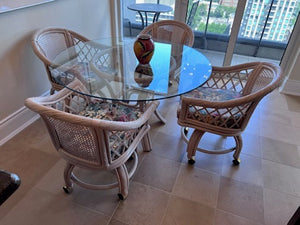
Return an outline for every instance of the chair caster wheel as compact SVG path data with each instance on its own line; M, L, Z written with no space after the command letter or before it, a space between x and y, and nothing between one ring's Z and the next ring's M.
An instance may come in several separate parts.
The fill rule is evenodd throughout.
M190 165L193 165L195 162L194 156L193 158L189 159L188 162Z
M126 198L120 193L118 193L118 196L120 200L124 200Z
M188 127L185 127L184 130L184 134L187 135L188 133L188 129L189 131Z
M232 160L233 164L236 166L240 164L240 159L236 159Z
M63 189L66 194L68 194L72 193L73 189L72 187L63 186Z

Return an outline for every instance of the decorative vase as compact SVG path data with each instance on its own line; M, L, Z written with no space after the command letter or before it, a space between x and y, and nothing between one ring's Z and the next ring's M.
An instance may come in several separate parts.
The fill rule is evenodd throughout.
M134 75L134 79L139 86L142 87L148 87L152 81L153 79L153 72L151 66L148 64L138 64L138 65L135 70Z
M136 40L134 43L134 52L140 64L149 64L154 52L154 43L151 37L151 35L147 34L142 34L138 35Z

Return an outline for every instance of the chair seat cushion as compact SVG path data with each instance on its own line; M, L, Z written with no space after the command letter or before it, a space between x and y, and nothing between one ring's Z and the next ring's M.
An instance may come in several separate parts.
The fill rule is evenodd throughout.
M137 109L133 107L128 107L122 104L114 103L99 101L94 101L89 103L87 107L79 113L79 115L96 119L100 119L104 120L115 121L127 122L137 120L141 116L142 112ZM120 131L109 131L109 142L111 157L112 160L116 160L125 152L126 152L130 145L133 141L139 129L132 129L134 130Z
M189 108L189 112L188 117L193 118L199 121L217 126L225 127L230 128L238 128L240 119L243 114L244 114L243 110L243 106L239 107L223 108L219 108L196 106L191 105ZM243 96L239 93L231 90L221 89L208 88L204 87L200 87L185 95L186 96L200 99L213 102L220 101L226 101L236 99ZM180 114L180 108L178 112Z
M77 64L75 65L65 65L65 72L62 72L63 68L55 69L51 69L51 74L56 83L61 84L68 84L72 82L77 74L79 74L83 77L78 78L82 81L84 80L81 78L90 79L94 79L92 78L91 78L92 72L90 71L89 70L88 64L84 62L77 62ZM75 74L72 73L77 73Z
M137 120L141 115L141 111L133 107L128 107L124 105L116 103L105 102L99 101L94 101L89 103L87 107L79 113L82 116L98 119L108 120L111 121L118 121L127 122Z
M185 96L190 97L197 98L208 101L213 101L211 102L218 101L226 101L242 97L242 95L238 92L232 90L222 89L211 88L203 87L198 87L198 88L186 94Z

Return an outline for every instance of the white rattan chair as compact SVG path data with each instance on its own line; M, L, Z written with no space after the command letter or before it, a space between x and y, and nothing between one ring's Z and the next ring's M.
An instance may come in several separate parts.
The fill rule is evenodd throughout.
M80 46L80 43L83 47L85 42L89 41L89 39L73 31L67 29L61 28L47 27L49 28L43 28L35 31L32 37L32 42L31 40L33 50L40 60L44 63L46 70L51 86L50 95L57 91L61 90L63 88L54 78L52 72L55 67L61 65L55 65L54 60L59 54L68 48L76 45Z
M194 40L194 34L192 29L185 23L179 21L173 20L163 20L151 24L140 32L140 34L150 34L154 40L167 42L168 43L173 43L184 44L189 46L193 46Z
M209 79L202 86L181 98L181 105L178 109L178 124L183 127L190 128L195 128L189 140L187 136L188 129L182 129L182 135L188 144L187 149L187 156L190 164L195 163L195 158L196 150L206 153L213 154L222 154L234 151L233 162L236 166L240 162L239 157L242 147L242 139L241 134L245 129L252 114L261 99L280 85L283 77L280 68L274 64L261 62L253 62L227 67L213 67L212 73ZM222 149L217 151L199 148L198 145L205 132L208 132L226 137L233 136L236 143L234 147L227 149Z
M29 98L25 101L25 105L30 109L40 114L47 127L53 143L59 154L66 160L67 164L64 173L65 184L64 189L66 193L72 192L73 182L87 189L106 189L119 187L119 199L126 199L128 192L129 180L134 173L137 166L138 160L136 149L140 142L145 152L151 150L151 142L148 132L150 128L148 120L158 105L159 103L154 101L146 105L143 111L133 106L120 103L111 103L93 99L78 93L85 89L84 85L78 80L74 80L69 86L73 91L65 88L52 95L44 97L35 97ZM72 172L75 166L87 169L115 171L117 181L111 184L88 184L78 178ZM131 156L134 160L134 165L128 173L125 163Z
M151 24L145 28L139 33L142 34L149 34L152 36L153 40L161 42L183 44L192 47L194 42L194 34L192 29L185 23L179 21L173 20L163 20ZM172 56L171 61L171 65L170 71L175 71L177 63L176 60ZM157 117L162 123L166 123L166 121L163 117L158 110L155 110L155 114Z

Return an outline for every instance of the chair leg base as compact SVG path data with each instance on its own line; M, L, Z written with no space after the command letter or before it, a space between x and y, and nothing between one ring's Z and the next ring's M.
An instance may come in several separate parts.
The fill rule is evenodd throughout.
M190 159L188 159L188 163L191 165L193 165L195 162L195 157L194 156Z
M125 197L120 193L118 193L118 196L120 200L125 200L127 198Z
M184 135L187 136L189 130L188 127L184 127L183 130Z
M66 194L69 194L73 192L73 188L68 186L63 186L63 189Z
M233 159L232 161L234 166L238 166L240 163L241 162L240 158L236 159Z
M182 127L181 132L181 136L186 143L188 144L187 149L187 153L188 163L192 165L193 164L195 163L195 157L196 151L198 151L209 154L224 154L229 153L234 151L233 158L235 159L232 161L234 165L239 165L241 161L240 160L239 156L243 145L242 138L240 135L233 136L234 139L236 143L236 145L232 147L222 149L214 150L206 149L198 147L198 145L201 139L205 132L203 131L198 130L194 130L190 138L187 137L188 131L189 133L189 128L187 127ZM228 136L223 136L224 139Z

